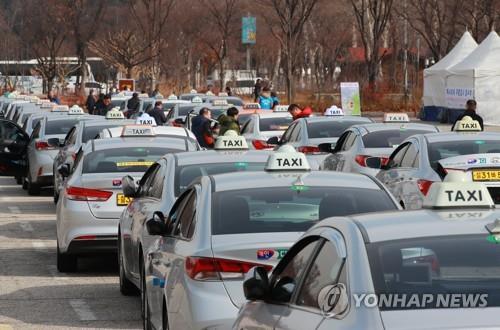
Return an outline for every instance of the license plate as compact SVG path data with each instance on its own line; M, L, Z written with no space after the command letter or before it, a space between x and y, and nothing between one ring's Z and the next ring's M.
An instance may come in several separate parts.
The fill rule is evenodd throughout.
M132 198L124 196L124 194L117 194L117 205L120 206L125 206L129 204L132 200Z
M500 181L500 170L477 170L472 172L473 180L474 181Z

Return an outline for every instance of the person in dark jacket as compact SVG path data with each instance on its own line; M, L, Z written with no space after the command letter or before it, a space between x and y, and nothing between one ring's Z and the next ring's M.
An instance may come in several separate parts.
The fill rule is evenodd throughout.
M196 137L200 145L205 148L213 148L215 140L212 132L211 125L211 111L207 108L202 108L197 116L193 118L191 130Z
M50 90L47 97L50 101L51 102L59 105L60 103L60 99L55 95L54 91Z
M154 107L148 111L146 111L150 116L154 118L158 126L165 124L167 120L166 119L163 108L163 103L160 101L156 101Z
M256 103L260 95L262 87L261 80L262 79L257 79L257 80L254 86L254 90L253 94L254 96L254 100Z
M87 98L86 103L87 112L90 114L93 114L96 106L96 101L94 95L94 91L91 89Z
M233 107L232 107L227 110L226 114L223 114L218 117L217 121L218 121L220 126L219 135L220 136L224 135L228 130L232 130L239 134L240 134L240 125L237 118L238 118L238 114L239 112L237 108Z
M102 103L100 103L96 106L95 113L93 114L104 116L106 115L108 111L110 111L113 107L111 103L111 95L108 94L104 96Z
M292 104L288 107L288 111L292 116L294 121L295 120L301 118L305 118L311 116L312 112L312 109L309 107L302 109L296 104Z
M139 98L138 93L133 93L132 96L132 98L128 100L127 104L127 108L126 117L129 118L130 118L139 112L140 105L140 101L141 102Z
M463 118L467 116L471 117L473 121L478 121L480 125L482 131L484 131L484 126L482 117L476 113L477 104L475 100L471 99L466 102L466 109L464 113L459 116L453 124L452 127L452 132L457 122L462 120Z

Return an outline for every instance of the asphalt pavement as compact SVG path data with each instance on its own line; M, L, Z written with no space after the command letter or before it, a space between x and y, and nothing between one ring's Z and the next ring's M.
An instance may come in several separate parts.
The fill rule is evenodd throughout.
M116 329L142 329L140 318L140 297L124 297L119 292L117 263L114 257L91 259L83 259L78 273L71 274L59 273L56 267L56 219L51 190L44 190L41 196L29 196L12 178L0 178L0 330L13 329L79 329L83 328Z

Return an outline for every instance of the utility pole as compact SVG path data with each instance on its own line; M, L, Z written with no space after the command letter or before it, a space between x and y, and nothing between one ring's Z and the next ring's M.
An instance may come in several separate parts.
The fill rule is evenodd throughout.
M403 36L404 42L403 64L404 82L404 93L405 111L409 110L408 109L408 100L409 96L408 81L408 21L406 17L407 13L407 0L404 0L403 6L404 8L405 15L403 16L404 18L404 38Z

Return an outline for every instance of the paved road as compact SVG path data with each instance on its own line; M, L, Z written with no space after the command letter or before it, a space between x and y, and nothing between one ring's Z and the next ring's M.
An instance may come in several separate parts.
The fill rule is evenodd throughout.
M140 301L138 297L124 297L120 294L118 285L116 258L84 259L80 265L82 270L74 274L60 274L56 268L55 210L50 191L44 191L40 197L30 197L11 178L0 178L0 330L13 329L72 329L83 328L136 329L141 328L140 315Z

